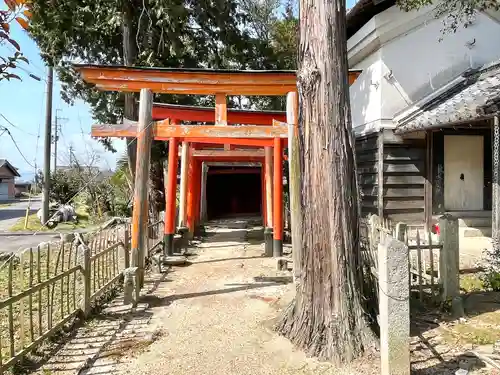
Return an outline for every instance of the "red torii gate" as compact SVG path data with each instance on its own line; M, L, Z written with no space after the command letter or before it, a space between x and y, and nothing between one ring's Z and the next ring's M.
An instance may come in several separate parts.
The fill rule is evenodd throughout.
M175 216L175 199L177 171L178 141L186 142L224 145L224 152L231 152L231 145L264 147L269 154L274 147L274 195L273 199L274 213L274 253L281 256L282 244L282 164L283 148L289 134L296 135L297 107L296 80L295 71L245 71L223 70L146 68L113 66L75 65L85 81L94 84L101 90L135 92L140 91L139 118L138 123L129 122L119 125L98 125L93 127L92 132L93 137L137 137L137 157L132 228L132 252L138 254L136 264L140 271L140 284L142 285L145 251L143 236L147 228L147 183L149 167L150 149L152 139L169 141L169 167L167 187L166 232L166 248L171 254ZM203 95L215 95L214 125L187 125L177 124L177 119L169 119L153 122L153 92L158 93ZM227 110L227 95L263 95L267 96L288 95L287 106L287 123L274 120L272 126L253 125L241 126L230 126L232 116L236 120L236 112ZM196 196L199 196L199 184L194 183L191 194L187 196L187 210L193 212L192 221L187 224L193 228L196 220ZM195 182L199 173L200 163L192 162L189 166L189 174ZM360 71L350 71L349 76L350 85L359 76Z
M275 240L282 240L281 224L276 221L276 227L273 231L272 210L272 153L267 152L255 145L247 145L243 148L236 149L235 145L231 143L229 151L223 148L213 149L220 144L194 143L183 142L183 146L189 150L184 150L181 159L181 188L179 214L179 227L186 225L190 233L194 232L196 225L202 221L200 216L202 211L198 205L203 198L198 200L200 185L207 182L201 180L200 171L202 163L211 162L256 162L262 165L262 171L268 170L268 174L262 173L262 208L264 225L268 234L266 241L266 254L271 256L273 252L272 239L272 232L276 233ZM197 121L207 123L215 123L215 109L207 107L184 106L169 104L153 103L153 119L160 120L167 118L176 124L185 121ZM272 126L273 120L286 121L286 113L279 111L260 111L227 109L227 125L240 124L238 125L249 124L264 126ZM166 245L172 233L175 210L168 212L166 219ZM166 204L167 208L175 204L167 200ZM169 195L167 186L167 197L171 199ZM265 180L268 179L267 190ZM282 186L275 184L275 188ZM187 205L187 212L183 206ZM170 181L174 178L173 172ZM176 163L173 159L171 163Z

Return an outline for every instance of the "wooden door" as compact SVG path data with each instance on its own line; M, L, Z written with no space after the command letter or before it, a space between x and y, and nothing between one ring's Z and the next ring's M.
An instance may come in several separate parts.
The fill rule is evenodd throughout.
M444 201L445 209L449 211L466 211L483 210L484 178L484 137L480 135L444 135Z

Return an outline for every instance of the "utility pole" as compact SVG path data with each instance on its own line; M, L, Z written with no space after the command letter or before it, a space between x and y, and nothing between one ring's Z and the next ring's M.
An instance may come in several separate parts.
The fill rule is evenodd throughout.
M54 132L53 140L54 146L54 153L53 168L54 173L56 173L57 167L57 153L58 133L58 120L57 111L59 111L60 110L56 110L56 115L55 119Z
M44 179L43 183L42 214L42 224L45 224L49 219L49 202L50 180L50 168L51 146L52 109L52 102L53 80L53 67L49 65L48 70L46 100L45 134L44 155Z
M73 144L70 144L69 149L69 167L73 167L73 153L74 149Z
M54 128L54 136L52 137L52 141L54 145L54 163L53 161L54 173L55 173L57 169L57 146L59 138L58 132L61 132L61 127L60 120L67 120L67 118L63 118L58 116L58 112L62 111L60 110L62 109L56 109L56 114Z

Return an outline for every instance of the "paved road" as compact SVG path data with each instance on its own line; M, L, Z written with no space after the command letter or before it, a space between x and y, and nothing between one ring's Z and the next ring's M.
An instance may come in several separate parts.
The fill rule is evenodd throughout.
M0 232L0 252L8 253L13 252L20 252L25 249L31 247L36 247L39 243L43 242L56 241L59 239L59 234L51 232L52 233L39 233L35 235L32 233L21 233L19 234Z
M10 232L8 231L10 227L17 223L20 218L24 217L29 203L26 199L22 201L16 202L8 206L0 208L0 252L19 252L26 248L37 245L41 242L43 242L55 240L56 233L39 233L35 235L32 233L22 233ZM41 206L41 199L37 197L31 200L30 214L36 212Z
M8 232L9 228L16 224L19 219L25 216L26 210L30 202L26 200L15 202L5 207L0 207L0 232ZM31 200L30 214L34 213L41 208L41 198L37 197Z

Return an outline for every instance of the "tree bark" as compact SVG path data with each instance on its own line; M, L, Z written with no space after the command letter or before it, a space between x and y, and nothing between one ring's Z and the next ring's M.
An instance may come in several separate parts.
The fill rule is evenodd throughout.
M362 292L361 260L358 237L359 231L359 214L353 139L349 103L348 67L347 60L345 22L345 0L301 0L298 84L299 100L299 153L301 174L302 260L301 268L302 279L298 287L296 296L276 328L297 346L313 356L339 364L350 361L362 355L374 342L365 314Z
M122 27L123 39L123 62L125 66L134 66L137 56L137 50L135 42L135 36L133 24L133 12L132 5L129 0L123 0L123 23ZM138 120L137 106L136 106L134 93L124 93L124 117L130 120L134 121ZM129 169L132 177L132 181L134 181L137 155L137 143L135 138L127 142L127 153Z

